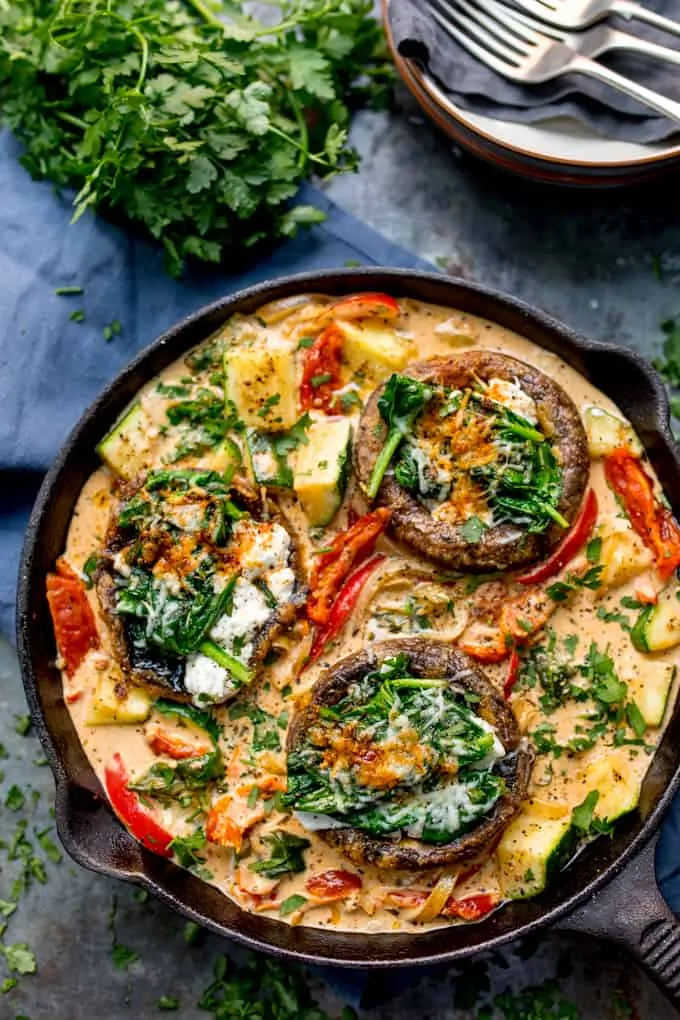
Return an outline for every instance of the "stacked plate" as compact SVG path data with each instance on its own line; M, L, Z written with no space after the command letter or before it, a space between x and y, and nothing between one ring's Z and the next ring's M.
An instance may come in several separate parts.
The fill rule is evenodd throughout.
M532 124L504 121L468 111L455 104L435 80L414 61L403 58L397 51L390 24L389 0L384 1L384 19L388 43L399 74L426 114L457 144L498 167L538 181L583 187L625 186L652 179L680 166L680 143L676 141L642 144L606 138L591 131L585 125L566 118L555 118Z

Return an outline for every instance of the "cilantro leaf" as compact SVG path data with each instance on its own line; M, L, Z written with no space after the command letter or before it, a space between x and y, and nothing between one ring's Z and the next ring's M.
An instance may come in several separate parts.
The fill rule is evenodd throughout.
M312 845L309 840L295 835L284 830L277 830L269 836L262 837L270 848L271 856L267 859L260 860L250 865L250 870L270 878L278 877L283 875L302 872L305 868L303 852Z
M305 178L353 170L358 158L346 141L350 110L360 105L385 105L395 76L369 0L273 0L279 14L265 23L243 13L236 4L225 4L217 15L208 3L168 4L161 0L115 0L88 18L80 5L41 5L29 0L0 4L0 118L22 143L22 162L33 176L76 191L74 221L89 209L107 211L143 230L164 247L170 273L181 274L188 258L219 264L226 255L233 262L259 242L293 235L298 228L326 218L321 208L288 204ZM57 293L75 295L81 288L63 287ZM106 341L117 333L112 324L104 329Z
M13 972L20 974L32 974L36 972L37 968L37 964L35 956L26 943L17 943L12 945L0 945L0 950L5 956L9 969Z

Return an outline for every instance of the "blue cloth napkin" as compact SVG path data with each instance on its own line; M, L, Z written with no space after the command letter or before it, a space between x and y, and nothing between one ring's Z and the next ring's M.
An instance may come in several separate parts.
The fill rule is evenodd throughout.
M192 273L180 281L170 279L164 271L162 252L132 234L93 216L86 216L74 227L69 226L71 209L68 197L59 197L49 184L33 182L18 163L20 147L8 133L0 133L0 632L12 636L17 567L24 529L42 477L79 415L105 384L141 349L171 324L202 305L249 284L289 273L342 266L349 261L365 264L433 268L338 209L317 189L305 185L299 198L327 210L327 222L285 244L257 264L227 278L211 272ZM406 971L370 978L366 972L321 968L321 972L349 1001L372 1003L397 993L424 971ZM680 913L680 803L678 799L665 826L657 870L663 891L673 909ZM55 295L56 288L82 286L83 295L67 297ZM107 344L103 330L117 319L122 331Z

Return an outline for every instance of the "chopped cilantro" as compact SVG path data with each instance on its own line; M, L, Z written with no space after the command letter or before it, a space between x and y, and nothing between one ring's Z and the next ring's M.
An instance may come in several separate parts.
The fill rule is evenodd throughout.
M126 970L135 962L139 959L139 954L133 949L117 942L112 945L112 959L115 967L122 970Z
M11 945L4 945L0 944L0 951L5 957L8 966L11 971L22 975L35 973L37 969L37 965L35 956L26 943L18 943Z
M77 309L72 312L69 317L71 321L78 323L84 322L85 318L85 313L83 309Z
M16 713L14 719L16 720L15 729L16 733L22 736L26 736L31 730L32 723L30 715L26 714L22 715Z
M311 377L310 381L312 388L318 388L323 385L333 380L333 375L330 373L321 373Z
M193 869L203 866L205 862L203 858L199 856L198 852L206 846L207 840L204 830L199 827L193 834L181 837L175 837L169 845L173 851L181 865L186 868Z
M638 706L635 702L629 702L626 706L626 718L631 728L637 737L643 737L646 731L647 725Z
M312 845L309 840L284 830L277 830L270 835L263 837L263 841L270 847L270 858L257 861L249 866L250 870L268 877L273 878L288 874L302 872L305 868L303 852Z
M487 529L487 526L478 516L474 515L467 519L459 529L461 538L466 542L472 544L478 543Z
M15 812L19 811L24 807L25 801L25 796L22 790L16 785L12 785L8 791L6 797L5 804L10 810Z
M258 417L265 419L269 414L272 408L279 404L282 396L278 393L275 393L266 398L262 405L257 412Z
M199 939L201 932L200 926L194 922L187 922L184 927L183 932L183 938L186 945L194 945Z
M624 631L629 632L633 629L628 617L621 613L614 611L607 611L604 606L599 606L597 612L597 618L605 622L611 622L618 623Z
M86 581L86 586L89 590L93 587L94 581L94 573L96 570L99 563L99 557L96 553L92 553L85 561L82 568L82 572Z
M282 901L279 910L281 916L286 916L298 910L307 903L307 899L304 895L295 894Z
M314 338L306 336L301 338L298 343L298 349L307 349L313 346L315 342Z
M601 557L602 543L602 538L598 537L590 540L586 546L586 558L589 563L598 563Z
M47 829L37 834L38 842L46 856L50 860L54 863L59 863L62 858L60 851L51 839L48 834L50 827Z
M584 588L596 591L602 584L601 577L603 566L592 566L582 575L567 573L564 579L547 587L546 591L550 598L557 602L564 602L571 593Z
M159 1010L164 1011L174 1011L180 1008L180 1000L175 997L164 995L158 999L157 1004Z

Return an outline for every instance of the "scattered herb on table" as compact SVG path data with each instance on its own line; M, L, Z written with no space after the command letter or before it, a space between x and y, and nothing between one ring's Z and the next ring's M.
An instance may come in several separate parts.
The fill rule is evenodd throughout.
M19 0L0 6L0 107L3 121L25 146L21 161L35 178L51 180L56 186L76 188L74 220L90 207L140 226L163 244L170 273L180 274L188 257L215 263L263 240L293 235L299 225L322 221L323 211L308 205L289 206L302 181L313 173L327 176L356 167L356 155L346 142L350 107L363 102L385 105L393 78L380 25L371 16L371 0L297 0L278 4L282 15L276 24L265 25L235 5L206 4L196 0L168 4L163 0L115 0L103 6L89 0L61 4Z
M575 1003L564 998L554 982L549 981L539 985L528 988L516 994L508 992L498 995L494 999L494 1005L498 1011L495 1015L507 1020L578 1020L580 1013ZM490 1010L483 1010L477 1014L477 1020L490 1020L495 1014Z

